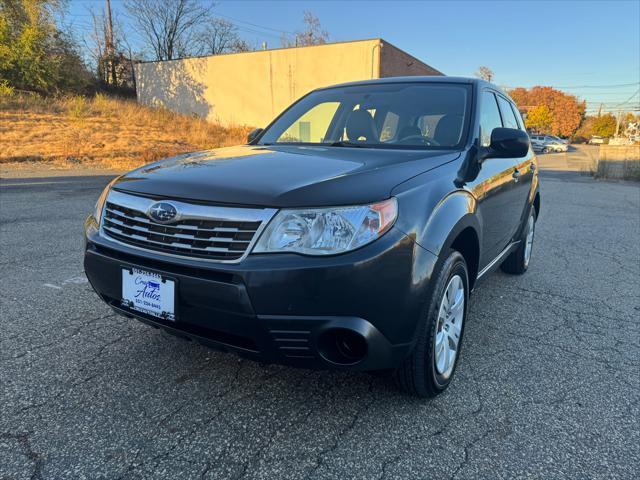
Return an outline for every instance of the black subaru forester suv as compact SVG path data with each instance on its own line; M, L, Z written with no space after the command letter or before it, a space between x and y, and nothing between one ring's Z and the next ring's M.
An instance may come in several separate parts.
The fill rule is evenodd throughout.
M252 131L247 145L182 155L150 164L117 178L106 187L86 223L85 272L97 294L117 312L209 346L264 361L307 367L391 372L402 390L423 397L434 396L448 387L460 357L469 295L478 281L499 265L508 273L521 274L528 269L540 199L536 160L517 108L502 90L481 80L443 77L408 77L357 82L316 90L300 99L263 130Z

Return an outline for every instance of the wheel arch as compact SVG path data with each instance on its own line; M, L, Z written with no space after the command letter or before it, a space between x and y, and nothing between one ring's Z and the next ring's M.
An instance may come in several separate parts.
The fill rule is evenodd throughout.
M536 191L535 198L534 196L533 204L536 214L536 218L539 218L541 205L540 195L540 191Z
M439 256L441 252L453 248L462 254L467 264L469 275L470 288L472 288L477 276L480 260L481 226L476 209L477 205L476 199L466 190L457 190L446 197L437 205L432 214L419 241L419 243L433 253Z
M464 257L467 264L469 285L469 290L473 289L478 272L480 256L480 245L478 236L476 231L472 226L467 226L454 238L451 244L451 248L459 252Z

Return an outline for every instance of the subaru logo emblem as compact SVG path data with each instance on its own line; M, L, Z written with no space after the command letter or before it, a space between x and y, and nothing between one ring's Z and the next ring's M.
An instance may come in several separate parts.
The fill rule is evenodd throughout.
M159 223L167 223L172 221L177 218L178 212L175 206L170 203L166 202L157 202L150 206L148 210L147 215L153 220Z

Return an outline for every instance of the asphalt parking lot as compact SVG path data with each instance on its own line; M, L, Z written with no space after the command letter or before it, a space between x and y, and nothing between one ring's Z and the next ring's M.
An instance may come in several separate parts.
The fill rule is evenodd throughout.
M542 208L530 271L520 278L496 272L473 294L460 366L450 390L433 401L421 401L400 395L386 379L363 374L308 371L255 363L189 343L113 314L94 294L83 277L81 224L108 177L6 179L0 182L1 327L0 332L0 479L135 479L140 478L265 479L534 478L591 479L640 477L640 192L639 184L602 182L556 169L542 171Z

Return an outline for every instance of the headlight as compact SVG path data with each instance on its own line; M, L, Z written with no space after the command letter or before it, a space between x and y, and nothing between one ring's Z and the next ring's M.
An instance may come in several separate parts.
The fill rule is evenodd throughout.
M253 249L253 253L294 252L309 255L328 255L346 252L360 247L374 241L390 229L397 217L397 202L394 198L370 205L311 209L281 210L270 222Z
M112 185L116 182L117 178L111 181L103 190L98 199L95 205L94 210L93 216L98 224L100 224L102 214L105 201Z

